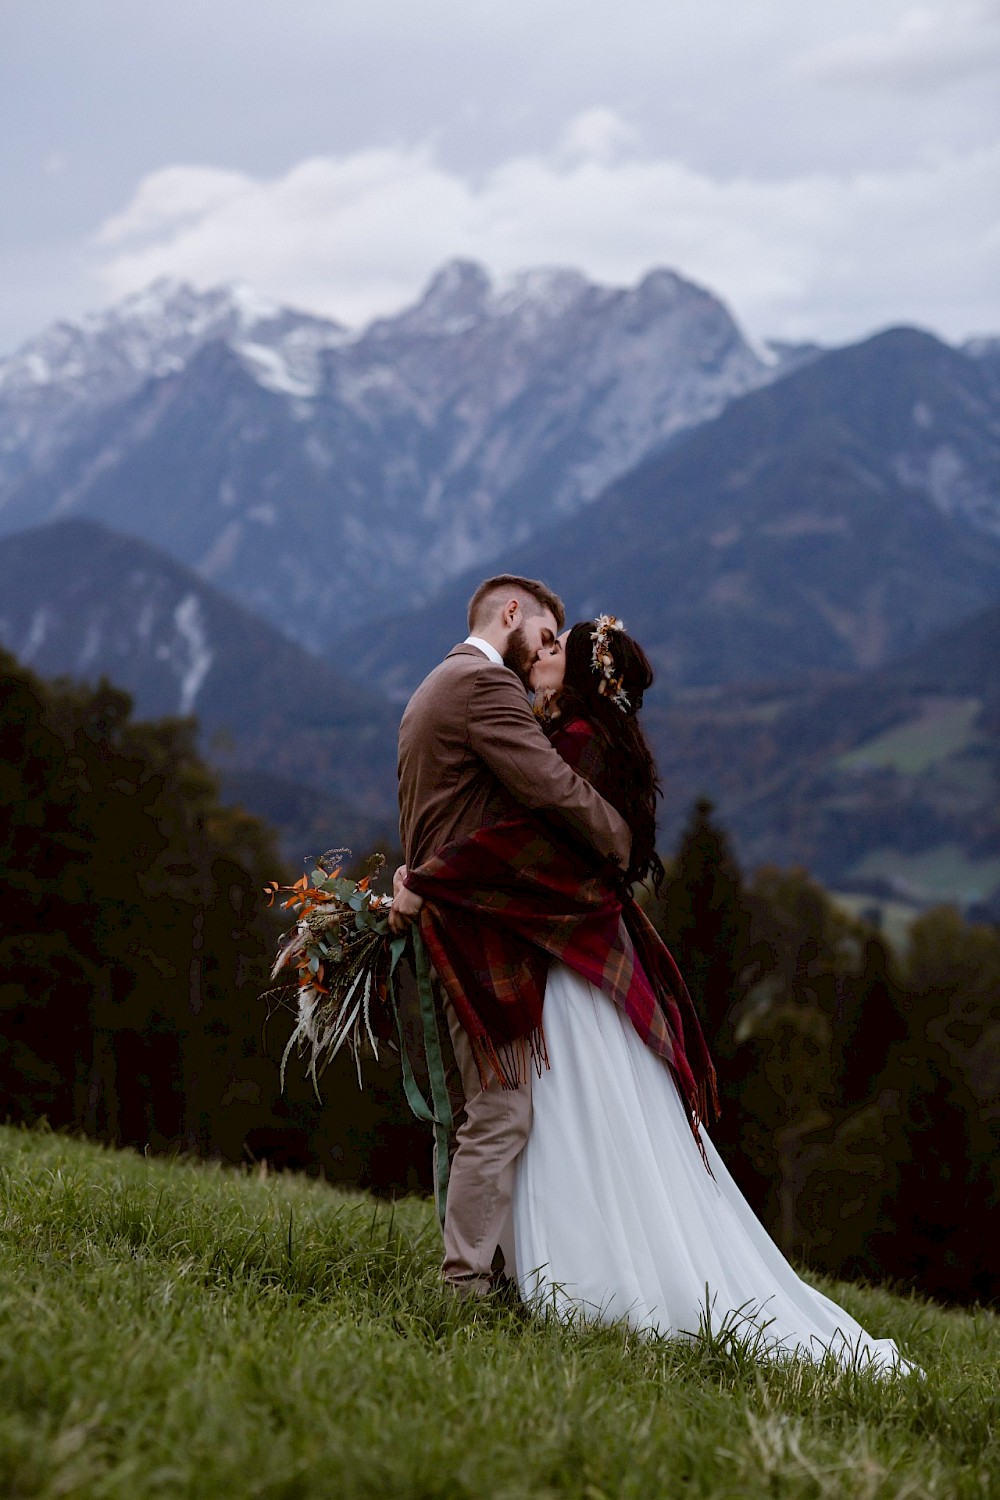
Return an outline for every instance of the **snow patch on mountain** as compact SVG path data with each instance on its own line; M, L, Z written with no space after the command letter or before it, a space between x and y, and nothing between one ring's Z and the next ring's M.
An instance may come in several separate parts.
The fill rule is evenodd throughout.
M196 594L188 593L175 607L173 616L176 633L172 641L158 648L157 656L168 661L179 678L180 693L177 713L183 716L190 715L194 710L198 694L215 657L208 644L206 627L200 602Z
M273 391L310 399L315 393L315 382L296 378L287 361L279 350L258 343L243 341L234 346L247 367L262 386Z
M534 324L564 316L587 291L590 285L583 273L567 268L534 268L513 273L499 280L489 297L488 306L495 317L519 317Z
M308 401L316 396L323 379L325 353L342 347L350 338L339 325L311 321L304 324L295 323L286 331L276 336L271 328L256 329L253 337L235 340L232 346L252 376L265 388L275 392Z
M979 532L1000 538L1000 516L995 489L970 472L965 459L952 443L944 442L923 450L897 454L893 461L893 468L901 483L923 493L943 515L958 518Z
M21 659L25 664L30 665L41 649L46 639L51 618L50 611L44 606L34 610L27 635L18 653Z
M237 519L227 523L219 533L211 546L198 565L197 572L205 579L212 580L232 565L237 556L244 532L243 520Z

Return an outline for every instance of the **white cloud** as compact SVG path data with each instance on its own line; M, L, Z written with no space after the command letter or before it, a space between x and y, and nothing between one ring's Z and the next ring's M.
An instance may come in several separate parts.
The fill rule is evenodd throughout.
M175 234L187 225L193 225L241 197L249 184L249 179L239 173L197 166L174 166L157 171L143 179L124 212L106 220L94 240L100 246L111 247L159 234Z
M557 156L567 161L590 158L609 163L638 145L638 133L613 110L607 107L600 106L586 110L570 120L560 137L557 146Z
M602 280L627 283L653 265L668 265L720 292L755 335L847 340L894 321L915 321L952 337L1000 326L1000 143L896 171L804 174L780 178L711 175L673 159L639 154L627 123L605 108L571 119L553 153L515 156L476 181L444 167L429 148L394 147L306 159L278 178L264 178L200 167L171 167L144 177L126 208L105 223L96 238L104 289L115 297L137 289L163 273L204 285L242 278L275 297L356 323L405 304L444 259L471 255L501 273L539 264L571 264Z
M905 90L936 88L988 72L1000 72L1000 4L995 0L957 0L946 8L915 7L903 13L889 32L855 34L841 37L803 55L794 65L795 71L819 81Z

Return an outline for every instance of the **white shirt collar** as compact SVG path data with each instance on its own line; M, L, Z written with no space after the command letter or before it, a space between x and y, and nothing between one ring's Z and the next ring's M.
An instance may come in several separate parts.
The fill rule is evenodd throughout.
M477 648L491 661L497 665L504 665L503 659L499 652L489 643L477 636L470 634L464 642Z

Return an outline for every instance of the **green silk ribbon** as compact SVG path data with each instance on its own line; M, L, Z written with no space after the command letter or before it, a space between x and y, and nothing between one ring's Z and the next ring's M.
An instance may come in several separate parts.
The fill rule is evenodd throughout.
M449 1171L449 1142L453 1119L447 1084L429 961L418 928L414 925L407 935L396 937L390 945L389 995L398 1034L404 1092L412 1112L416 1118L432 1125L434 1134L435 1203L442 1228L445 1218ZM428 1106L416 1081L408 1055L392 977L408 940L412 940L425 1058L429 1077L431 1102Z

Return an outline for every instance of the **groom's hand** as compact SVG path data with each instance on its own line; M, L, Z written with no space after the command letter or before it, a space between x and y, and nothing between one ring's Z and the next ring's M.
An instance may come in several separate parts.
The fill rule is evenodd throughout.
M398 935L403 935L416 918L423 904L423 898L408 889L404 884L408 869L404 864L395 871L393 879L393 902L389 917L389 924L391 931Z

